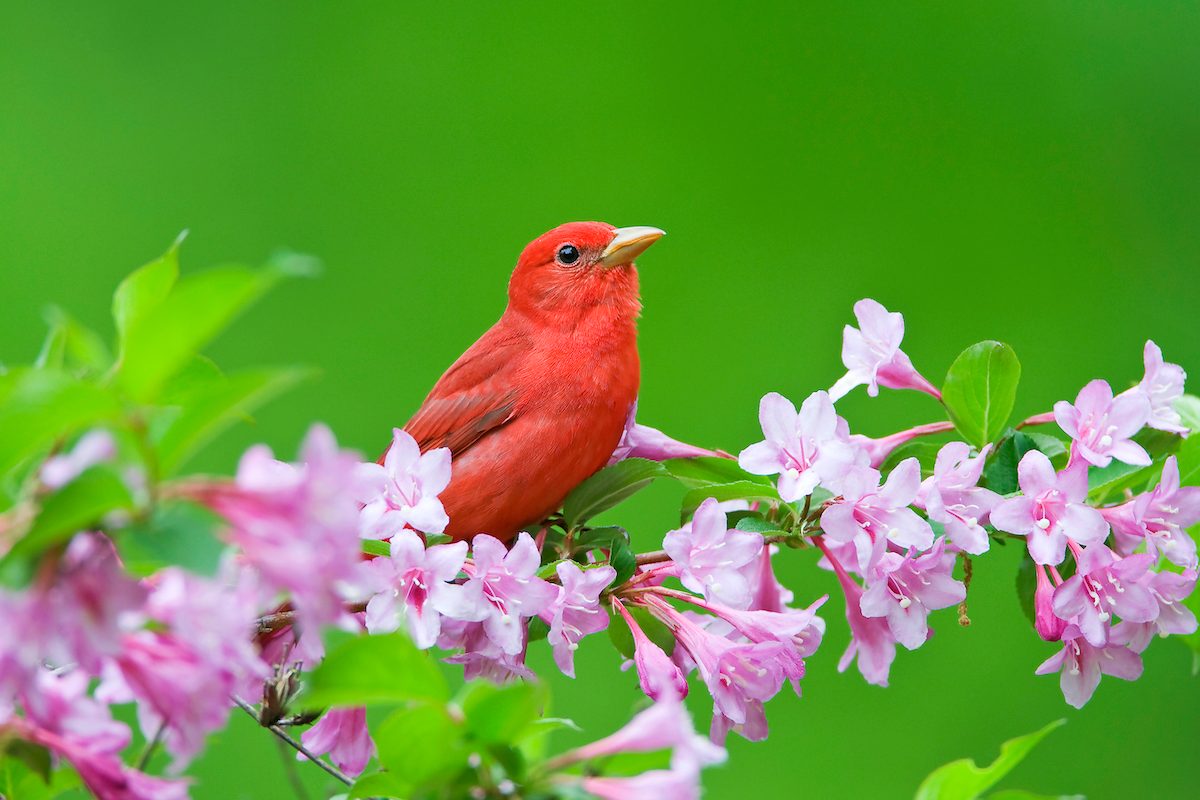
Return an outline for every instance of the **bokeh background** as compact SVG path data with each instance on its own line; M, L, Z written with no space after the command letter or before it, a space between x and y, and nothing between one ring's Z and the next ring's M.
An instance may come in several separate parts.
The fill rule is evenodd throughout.
M1122 386L1139 378L1145 338L1200 377L1200 6L1193 2L1011 2L977 3L501 3L421 4L270 2L238 5L2 3L0 16L0 360L29 359L43 336L42 308L55 301L106 331L110 292L122 274L158 254L186 227L185 267L263 258L281 245L321 256L325 275L280 289L211 350L221 364L312 363L323 374L217 444L195 466L228 471L245 445L263 439L288 456L311 419L328 421L344 441L374 455L449 363L502 311L507 273L525 242L559 222L583 218L662 226L671 234L643 257L642 419L685 439L734 450L757 438L756 401L768 389L800 398L839 376L840 333L856 299L870 295L907 315L906 351L936 383L959 349L986 337L1011 342L1025 367L1017 413L1038 413L1098 375ZM1178 642L1155 643L1136 685L1108 679L1082 713L1064 705L1055 679L1034 677L1033 668L1053 651L1028 628L1012 590L1019 551L1008 547L977 561L969 630L941 612L935 638L917 653L900 653L885 691L834 669L847 637L835 596L826 645L810 662L803 700L784 694L769 706L771 740L754 745L732 737L730 764L707 775L709 797L904 798L934 766L959 756L991 760L1000 742L1062 716L1070 720L1002 785L1093 797L1193 797L1200 699L1190 653ZM239 719L196 767L198 799L288 796L273 741ZM590 739L621 724L638 694L603 637L583 647L578 682L555 678L556 713L578 719ZM892 392L870 401L860 390L839 406L858 431L876 435L937 417L938 407L921 394ZM647 550L677 519L678 488L659 485L615 514ZM799 553L783 573L804 602L836 587Z

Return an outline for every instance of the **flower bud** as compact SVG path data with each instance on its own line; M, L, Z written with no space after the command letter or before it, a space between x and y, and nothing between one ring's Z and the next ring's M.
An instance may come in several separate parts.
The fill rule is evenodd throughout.
M1034 597L1035 619L1035 628L1040 636L1047 641L1057 641L1061 639L1067 623L1055 614L1052 607L1052 601L1054 593L1054 586L1046 575L1043 567L1035 564L1035 569L1037 577L1037 586Z

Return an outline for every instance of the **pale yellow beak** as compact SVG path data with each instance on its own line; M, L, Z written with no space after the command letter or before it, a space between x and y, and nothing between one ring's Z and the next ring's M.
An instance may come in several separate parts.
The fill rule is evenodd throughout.
M602 253L600 264L606 267L613 267L631 264L635 258L661 237L665 235L665 231L654 227L644 226L634 226L615 229L614 237Z

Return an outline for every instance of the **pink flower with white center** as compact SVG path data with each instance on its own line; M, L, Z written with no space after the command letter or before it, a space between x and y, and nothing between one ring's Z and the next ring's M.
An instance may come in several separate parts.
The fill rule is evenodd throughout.
M418 534L409 530L400 530L390 540L390 557L373 559L362 564L365 587L373 594L366 607L365 626L370 633L382 633L397 630L403 622L416 647L425 649L434 646L440 633L442 615L463 618L479 619L478 612L471 608L463 588L449 583L458 576L465 562L468 545L463 541L426 548Z
M304 746L314 755L328 754L336 766L348 775L356 776L362 773L376 749L368 729L365 707L331 708L308 730L300 737ZM303 753L297 753L297 760L307 760Z
M639 679L640 688L647 696L656 701L681 700L688 695L688 685L685 677L679 668L663 649L649 639L622 603L614 598L613 605L622 616L630 630L634 641L634 662Z
M473 566L470 571L471 577L464 585L470 607L474 609L474 619L481 619L487 637L509 656L523 652L525 638L522 618L538 615L549 608L558 596L558 588L537 576L541 558L537 546L527 532L521 532L510 552L499 540L485 534L477 535L472 542Z
M1140 623L1124 620L1112 629L1112 636L1123 634L1130 648L1140 653L1147 647L1155 634L1164 637L1171 635L1188 635L1197 632L1197 618L1185 602L1195 589L1197 578L1196 571L1189 570L1182 574L1165 571L1151 574L1143 583L1149 590L1158 606L1158 612L1153 622Z
M444 659L446 663L463 665L465 680L483 678L497 684L502 684L517 679L533 680L537 676L525 665L526 625L518 625L520 648L516 654L508 654L490 638L482 622L465 621L448 618L443 621L442 632L438 642L439 647L446 650L462 649L462 652Z
M1165 460L1160 481L1151 492L1145 493L1121 505L1101 509L1100 513L1113 526L1118 552L1130 553L1144 540L1149 552L1166 557L1171 562L1186 569L1195 569L1197 565L1196 541L1186 532L1188 528L1200 521L1200 486L1181 487L1177 459L1173 454Z
M599 605L599 595L616 578L616 570L610 566L595 567L585 570L573 561L564 561L557 564L556 571L560 581L557 598L540 616L551 625L546 639L551 646L556 664L565 675L574 677L574 654L578 647L578 642L585 636L608 628L609 616Z
M850 435L849 439L852 445L865 453L868 465L874 468L879 468L893 451L902 445L918 437L953 431L954 427L953 423L947 422L935 422L921 425L877 439L857 434Z
M823 596L806 609L787 609L781 612L758 610L739 610L695 600L688 601L705 609L730 625L735 632L754 644L778 642L787 648L781 653L781 665L795 692L800 693L799 681L805 675L805 665L803 659L815 653L824 635L825 623L815 612L829 597Z
M1095 543L1077 553L1077 572L1055 590L1053 601L1054 614L1063 619L1073 620L1089 643L1099 648L1107 643L1110 624L1114 614L1130 622L1150 622L1158 615L1158 606L1149 589L1141 583L1155 558L1147 553L1120 558L1102 543Z
M848 371L828 392L833 401L837 401L858 385L866 385L870 397L878 396L878 386L897 389L913 389L927 393L940 401L941 393L915 369L909 358L900 348L904 333L903 314L888 312L886 308L868 297L855 303L854 312L859 324L859 329L847 325L844 330L842 360Z
M896 640L885 618L868 618L861 611L862 587L851 578L823 537L818 537L813 540L822 551L838 579L845 596L847 621L853 636L837 667L839 672L844 672L856 658L859 671L868 683L886 687L891 665L895 658Z
M864 575L882 556L889 542L903 548L927 549L933 545L934 534L929 524L908 507L915 500L920 487L920 466L916 458L910 458L903 461L892 470L884 484L880 486L880 472L863 466L849 473L843 483L843 496L822 513L821 526L830 540L841 543L854 543L859 567Z
M990 513L1002 499L997 493L977 486L991 445L986 445L975 458L970 457L970 446L962 442L951 442L942 447L937 456L933 475L923 481L916 504L924 507L930 520L942 523L948 540L957 548L971 554L981 554L989 549L989 539L983 527Z
M395 428L393 441L384 458L383 464L363 463L359 468L364 493L358 499L364 503L360 519L362 537L373 539L388 539L407 527L421 532L435 534L444 532L449 519L438 496L449 484L451 476L451 454L449 448L437 448L422 454L416 440L401 428Z
M291 595L300 628L318 628L344 619L343 587L353 585L358 575L361 552L358 523L361 480L358 476L359 457L348 451L339 450L331 432L325 426L313 425L304 441L301 452L302 465L293 465L275 460L267 447L260 445L247 450L239 465L235 487L205 490L200 497L230 521L229 539L242 550L247 562L254 566L268 588Z
M757 533L729 529L725 512L720 509L715 499L709 497L696 509L691 523L678 530L668 532L664 538L664 549L679 568L679 577L684 586L692 591L704 594L706 598L739 608L746 608L752 599L749 583L740 569L755 560L763 546L763 537Z
M661 461L674 458L721 457L722 453L691 445L674 439L657 429L636 423L637 401L630 408L625 427L617 447L607 464L611 465L627 458L643 458L655 461Z
M1074 405L1062 400L1054 405L1054 416L1057 423L1073 440L1073 451L1090 464L1100 467L1107 467L1114 458L1125 463L1142 466L1151 464L1151 459L1144 449L1130 438L1146 425L1151 413L1150 401L1145 394L1136 391L1124 393L1114 398L1110 385L1104 380L1093 380L1079 392Z
M734 725L741 725L754 718L761 705L778 693L786 677L783 667L787 646L775 641L753 644L738 644L707 631L658 598L650 596L651 611L673 631L679 646L683 647L694 662L714 701L714 713L724 715ZM742 734L755 739L759 737L743 729Z
M1099 511L1085 504L1088 490L1086 464L1079 462L1056 474L1048 457L1035 449L1025 454L1018 466L1018 481L1022 495L1001 501L990 514L991 524L1000 530L1026 537L1029 551L1036 564L1057 565L1063 561L1068 540L1080 545L1089 545L1101 542L1107 537L1109 526Z
M872 571L868 586L860 600L860 608L863 615L869 618L885 618L895 639L908 649L915 650L925 642L929 635L927 619L930 612L958 604L966 598L965 586L952 577L954 555L944 551L944 540L939 538L929 552L921 556L914 557L911 551L906 555L890 552L884 553Z
M117 454L116 442L110 432L103 430L93 430L83 435L69 453L52 456L42 464L38 478L46 488L56 491L72 481L88 469L100 463L111 461Z
M798 413L791 402L778 393L769 393L761 399L759 418L765 439L744 449L738 457L739 465L749 473L762 475L779 475L778 488L781 498L786 502L793 502L811 494L818 484L836 482L856 460L856 450L849 445L848 428L841 424L828 394L820 391L808 396Z
M1118 631L1114 631L1109 643L1101 648L1091 645L1077 626L1071 625L1065 629L1062 639L1063 647L1061 651L1045 661L1036 670L1036 674L1043 675L1061 672L1060 684L1067 703L1076 708L1082 708L1092 696L1103 674L1130 681L1138 679L1142 675L1143 665L1140 656L1128 647L1125 642L1118 642Z
M1145 375L1136 388L1148 398L1151 410L1147 425L1156 429L1186 435L1190 432L1182 424L1182 419L1173 404L1183 395L1186 378L1186 374L1182 367L1176 364L1164 362L1161 349L1152 341L1148 339L1144 348Z

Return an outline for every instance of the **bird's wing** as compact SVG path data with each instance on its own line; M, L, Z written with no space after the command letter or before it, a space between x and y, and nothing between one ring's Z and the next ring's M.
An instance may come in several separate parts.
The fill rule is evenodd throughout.
M463 354L439 380L405 429L417 442L423 452L434 448L448 447L455 457L466 450L486 434L512 420L516 414L518 392L512 381L512 363L522 355L521 340L495 335L485 335Z

